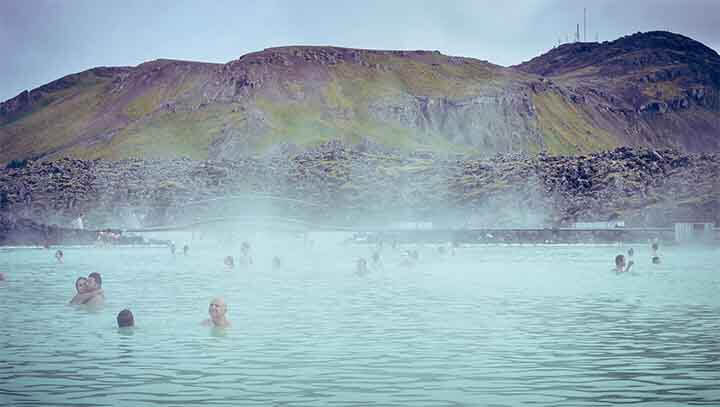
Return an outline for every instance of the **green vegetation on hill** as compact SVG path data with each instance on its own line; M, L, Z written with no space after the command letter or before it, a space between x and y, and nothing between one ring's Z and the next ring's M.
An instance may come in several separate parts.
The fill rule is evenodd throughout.
M594 126L589 116L582 109L572 105L557 94L543 93L534 96L533 100L539 117L539 126L547 152L551 154L569 155L589 153L595 151L607 150L622 143L605 129Z
M244 114L232 111L230 106L219 105L191 112L162 112L154 115L142 121L135 122L116 135L109 142L99 142L88 146L80 145L69 150L70 155L80 158L101 158L120 159L130 157L163 158L188 157L195 159L208 159L208 147L220 133L227 123L242 121Z
M4 132L0 134L0 143L3 147L0 156L0 161L5 161L11 158L27 158L53 151L73 143L98 114L105 95L108 79L96 77L89 74L73 86L53 92L44 97L36 104L10 121L2 124Z
M132 68L98 68L68 76L0 104L0 164L16 159L55 158L68 154L79 158L176 157L212 158L226 150L225 158L236 158L245 153L262 152L284 142L309 147L334 139L353 144L367 140L398 149L492 154L511 151L539 152L544 149L552 154L582 154L627 145L695 151L720 150L720 87L720 56L701 44L673 33L655 32L625 37L614 42L566 44L517 67L505 68L475 59L451 57L428 51L378 51L325 47L286 47L269 49L247 55L223 65L171 60L151 61Z

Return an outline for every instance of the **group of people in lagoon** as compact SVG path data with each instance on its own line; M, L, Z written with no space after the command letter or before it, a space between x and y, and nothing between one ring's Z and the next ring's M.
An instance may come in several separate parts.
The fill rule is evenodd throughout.
M86 277L78 277L75 283L76 293L69 303L75 305L101 306L105 300L104 292L102 286L102 276L96 272L92 272ZM210 302L208 310L209 318L203 321L203 325L224 328L232 325L227 317L228 307L225 301L221 297L216 297ZM368 274L373 270L380 270L384 267L380 255L383 243L379 243L370 258L370 262L364 258L359 258L356 263L355 274L362 276ZM613 271L623 273L631 271L634 264L634 249L630 248L627 252L627 257L623 254L618 254L615 258L615 267ZM134 316L129 309L124 309L117 314L118 328L134 327ZM400 266L411 267L419 262L419 254L417 250L404 250ZM241 253L239 257L239 264L243 266L249 266L254 263L250 252L252 246L247 242L243 242L241 246ZM650 244L652 264L660 264L659 249L659 244L656 238ZM225 256L224 261L227 272L235 268L235 260L233 256ZM279 256L273 256L272 265L273 271L282 268L282 262ZM63 263L64 255L63 250L57 250L54 255L58 263ZM449 251L443 246L439 246L437 250L438 255L445 255ZM454 256L457 245L452 244L449 252ZM188 255L189 245L183 245L183 254ZM171 253L175 254L175 245L171 244ZM5 276L0 272L0 281L5 280ZM394 243L393 248L398 246Z
M634 255L634 249L630 248L627 253L628 257L627 261L624 254L618 254L615 258L615 268L612 270L618 273L629 272L634 264L635 264L633 259ZM659 247L659 243L656 239L651 242L651 250L652 254L651 259L652 264L661 264L660 258L658 253Z
M174 242L170 242L169 247L172 255L175 255L176 253L176 246ZM187 256L189 252L189 246L186 244L185 244L182 249L183 255Z
M246 241L241 244L241 254L238 258L238 264L243 267L247 267L253 265L253 261L250 252L250 244ZM235 257L229 255L224 258L224 264L226 267L226 271L231 271L235 266ZM276 260L273 258L273 267L275 267ZM279 258L277 258L277 262L279 266Z
M75 281L76 293L69 303L73 305L91 305L98 306L103 304L105 299L102 287L102 279L100 273L94 272L86 277L80 277ZM220 297L215 297L210 303L208 309L209 318L203 321L201 325L221 328L231 327L231 323L227 316L228 308L227 303ZM124 309L116 316L118 328L130 328L135 326L134 316L129 309ZM250 251L252 246L247 242L243 242L241 246L241 253L239 257L239 264L243 266L253 265L253 260ZM416 264L419 260L419 254L417 250L406 250L403 254L404 260L399 264L410 267ZM372 269L379 270L383 268L380 252L382 245L370 256ZM357 260L356 274L363 275L371 272L365 257ZM235 258L229 255L224 258L224 263L228 272L235 267ZM273 271L282 268L282 262L279 256L273 256L272 261ZM58 262L62 263L63 255L62 250L57 250L55 256ZM174 255L176 250L174 243L170 243L170 252ZM186 244L183 248L183 254L187 256L189 248ZM445 254L445 250L439 250L438 253Z
M104 304L105 298L102 286L102 278L99 273L94 272L85 277L78 277L75 284L76 290L76 295L70 300L69 304L74 305L100 306ZM231 324L227 317L228 306L221 297L215 297L210 303L208 310L209 318L203 321L201 325L225 328L231 326ZM128 309L123 309L118 314L116 318L118 327L122 329L131 328L135 326L134 314ZM253 264L249 253L250 247L249 243L244 242L242 248L243 256L249 257L249 264ZM62 264L63 253L60 249L55 252L55 259ZM183 248L183 253L187 255L190 247L186 244ZM273 266L279 265L279 258L275 257L273 260ZM232 256L226 257L226 265L229 260L232 265ZM175 254L174 245L173 243L170 248L173 255ZM0 280L4 280L4 276L0 272Z

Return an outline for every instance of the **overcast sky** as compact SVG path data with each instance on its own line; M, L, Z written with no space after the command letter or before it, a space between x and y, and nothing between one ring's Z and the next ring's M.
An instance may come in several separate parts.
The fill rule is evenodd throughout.
M379 49L415 49L438 50L445 54L474 57L505 66L520 63L544 52L557 44L558 38L573 35L576 23L582 23L584 6L588 8L588 40L611 40L637 31L668 30L694 38L716 50L720 50L720 0L504 0L363 0L355 2L332 0L237 0L233 1L133 0L116 1L72 0L0 0L0 100L6 100L26 89L31 89L66 75L98 66L128 66L159 58L168 58L213 62L228 62L246 53L273 46L292 45L327 45Z

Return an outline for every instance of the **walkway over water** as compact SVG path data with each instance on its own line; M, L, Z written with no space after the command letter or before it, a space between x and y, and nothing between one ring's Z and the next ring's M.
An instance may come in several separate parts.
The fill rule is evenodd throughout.
M323 232L345 232L354 233L353 241L359 243L400 242L409 243L418 242L497 243L530 242L529 243L609 243L627 241L638 242L656 238L666 242L673 241L674 228L663 228L652 227L638 228L566 228L510 227L506 228L496 227L468 228L395 228L379 225L342 225L316 222L298 218L274 216L249 216L231 216L212 218L190 223L131 229L124 231L135 233L184 231L194 231L205 230L219 226L225 228L242 228L246 230L255 230L298 233Z
M410 209L405 210L409 219L425 219L420 223L414 221L406 224L418 227L399 227L390 213L404 213L400 210L389 210L383 213L369 211L361 208L348 208L354 219L375 219L364 221L338 221L337 213L325 205L307 200L262 194L242 194L200 199L172 205L149 205L143 209L160 210L160 215L154 218L156 225L142 227L138 215L144 213L140 206L114 206L121 211L129 210L130 222L126 220L120 224L136 224L138 227L108 226L111 230L132 233L222 230L249 230L294 233L325 232L343 232L354 233L354 241L361 243L393 242L522 243L593 243L638 242L656 238L666 242L676 241L676 231L672 227L658 228L653 227L577 228L519 227L451 227L431 222L435 216L426 210L427 215L422 216ZM96 239L101 230L61 228L39 225L19 239L4 244L18 244L29 241L48 244L71 241L78 244ZM717 241L720 229L710 227L704 241ZM448 215L437 209L435 214L439 220ZM146 211L142 218L146 222L150 221ZM279 214L283 216L271 215L267 213ZM143 239L137 236L130 239Z

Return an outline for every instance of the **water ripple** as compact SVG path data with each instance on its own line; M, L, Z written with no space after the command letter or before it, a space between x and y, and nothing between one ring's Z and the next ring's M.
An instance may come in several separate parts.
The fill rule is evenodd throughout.
M661 272L645 266L631 276L616 276L607 270L616 248L487 248L461 251L455 258L433 259L431 247L420 251L425 263L414 269L399 267L400 253L385 252L386 270L363 277L354 276L352 259L368 254L360 248L343 248L334 254L329 251L310 253L289 250L286 261L293 269L272 271L269 266L227 273L217 264L223 253L194 249L191 257L170 258L164 250L66 250L66 264L56 265L46 251L2 251L0 269L10 280L0 283L0 347L0 404L23 406L145 405L278 406L337 405L341 406L590 405L720 405L720 286L713 270L714 253L699 252L674 265L670 248ZM97 269L103 273L107 304L99 310L68 307L75 277ZM219 294L226 298L233 327L222 333L200 326L210 299ZM131 307L139 327L131 334L117 332L114 319L118 309Z

